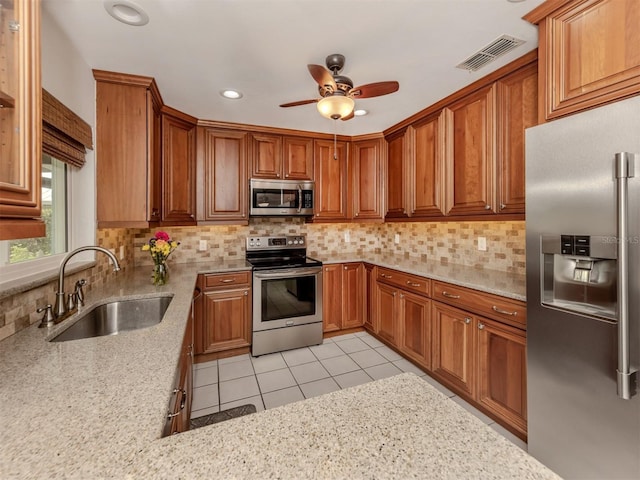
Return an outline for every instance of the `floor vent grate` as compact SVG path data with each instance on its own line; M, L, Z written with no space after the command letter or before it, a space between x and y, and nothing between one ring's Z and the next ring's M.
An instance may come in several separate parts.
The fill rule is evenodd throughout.
M502 35L502 36L493 41L472 55L456 66L458 68L471 71L475 71L526 42L525 41L508 35Z

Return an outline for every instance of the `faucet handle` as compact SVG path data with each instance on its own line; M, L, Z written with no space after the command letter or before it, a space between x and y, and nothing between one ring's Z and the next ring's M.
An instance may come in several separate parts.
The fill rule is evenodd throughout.
M39 313L45 312L43 316L40 323L39 328L50 327L55 324L55 317L54 317L51 304L48 304L45 306L37 309L36 312Z
M69 293L67 298L67 302L66 307L67 312L71 312L73 310L77 307L77 297L76 293Z
M81 306L84 306L84 293L83 288L87 283L86 279L81 279L77 281L75 285L75 289L74 293L76 297L77 304Z

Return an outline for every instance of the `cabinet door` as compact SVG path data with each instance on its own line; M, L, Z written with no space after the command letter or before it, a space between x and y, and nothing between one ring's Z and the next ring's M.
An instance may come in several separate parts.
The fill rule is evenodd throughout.
M450 151L447 155L448 169L448 215L494 214L495 200L495 108L495 87L492 85L467 96L444 110L448 121L448 133L450 140Z
M247 188L248 183L247 172L246 143L246 134L242 132L226 131L203 127L198 127L197 131L198 153L198 187L197 191L198 205L198 221L209 222L238 222L242 223L247 221Z
M505 420L525 437L527 430L526 365L526 339L524 331L511 327L480 317L478 321L478 353L479 365L478 402Z
M315 140L314 147L315 177L316 184L315 199L315 218L319 220L344 220L348 218L347 205L348 150L345 142L338 142L336 147L333 141Z
M283 158L283 171L285 179L296 180L314 180L313 157L313 140L308 138L290 137L284 137L283 142L284 153Z
M430 321L431 315L431 300L405 291L400 291L400 330L398 347L400 351L409 357L415 360L425 368L430 369L431 365L431 337L430 333L431 327Z
M0 219L0 240L20 238L40 237L45 235L45 225L40 217L41 213L41 129L40 28L40 3L29 0L16 0L2 3L0 7L0 42L2 46L0 57L0 217L10 217ZM19 24L19 32L12 31L12 22Z
M353 190L352 194L353 204L353 218L362 220L383 219L383 210L382 199L383 195L382 174L382 140L375 139L356 142L353 143L351 171Z
M544 82L546 118L550 119L576 112L636 94L640 91L640 40L637 35L640 22L640 6L637 0L574 0L553 13L540 23L540 40L541 60L545 60Z
M147 98L147 150L148 154L147 163L147 198L148 206L147 217L151 225L162 221L162 206L163 202L162 193L163 184L162 175L162 117L161 110L162 106L159 99L153 94L151 90L147 90L146 94ZM192 191L195 192L195 185L192 185ZM195 157L192 164L195 168Z
M409 147L407 137L407 130L387 138L387 190L386 217L407 217L407 160L409 153Z
M433 301L432 312L432 373L453 389L473 397L475 393L476 349L476 330L474 317L462 310L442 304Z
M348 328L361 327L364 321L363 316L363 311L364 307L363 300L363 293L364 267L362 263L350 263L342 265L342 329Z
M343 292L342 275L343 264L332 264L323 266L323 331L328 332L342 329L342 316L343 312L342 299Z
M498 107L498 151L497 155L498 163L498 201L499 213L524 213L525 207L525 129L537 124L538 113L537 108L537 62L506 76L497 82Z
M375 311L376 313L376 283L377 269L376 265L366 264L364 265L365 271L365 296L364 325L368 330L375 331L376 319Z
M279 179L282 173L282 137L277 135L255 134L251 134L250 137L251 150L252 178Z
M162 156L163 190L162 222L166 225L194 225L196 221L195 214L196 195L195 190L195 118L193 122L168 114L162 114Z
M242 347L249 346L251 339L250 298L248 288L230 290L203 292L202 303L203 303L201 324L197 326L200 330L200 343L197 353L209 353Z
M445 202L444 191L446 183L445 178L445 154L446 150L445 137L444 113L440 112L415 125L412 137L413 146L408 178L410 185L410 216L440 216L444 215Z
M398 290L382 283L376 282L376 317L377 321L376 332L380 337L388 341L393 345L397 345L398 335L398 297Z

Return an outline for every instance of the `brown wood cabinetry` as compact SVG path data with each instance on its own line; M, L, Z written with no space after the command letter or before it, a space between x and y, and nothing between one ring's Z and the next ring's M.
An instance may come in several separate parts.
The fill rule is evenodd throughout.
M197 216L198 224L219 223L248 223L247 204L248 187L247 164L247 133L239 131L225 130L199 126L197 130Z
M637 0L548 0L523 18L539 26L540 73L540 121L574 113L640 93L640 5Z
M162 112L162 171L163 182L162 225L195 225L196 221L195 162L196 147L195 143L196 125L197 119L184 114L168 107L163 107Z
M362 326L364 321L363 311L365 306L362 301L364 290L364 266L361 262L354 263L323 265L323 328L324 332L334 331Z
M387 138L387 204L386 218L406 218L408 215L408 191L407 187L408 183L408 160L410 153L409 138L410 132L406 129Z
M447 195L447 215L478 215L495 213L495 85L490 85L465 97L446 108L445 113L447 117L451 152L447 157L448 164Z
M161 129L161 115L162 99L153 78L93 70L96 81L96 150L97 204L98 228L120 227L143 228L158 224L162 220Z
M196 303L195 326L196 337L195 348L195 354L208 354L237 348L251 346L251 296L250 271L237 272L220 274L202 274L198 276L198 287L202 290L202 295Z
M351 180L350 185L352 189L350 196L353 200L352 218L356 220L383 220L383 204L384 192L383 183L382 138L357 141L352 143L351 167L350 174Z
M349 163L348 144L341 141L334 145L334 142L325 140L314 140L314 149L315 179L316 185L315 194L314 221L326 221L345 220L349 218L347 194Z
M538 75L536 62L520 69L501 79L497 83L498 109L498 149L497 153L498 209L499 213L524 213L525 209L525 129L537 124L538 115L537 106Z
M393 345L397 345L399 325L398 318L399 306L398 288L390 285L385 284L380 282L376 282L375 298L376 306L376 323L375 332L379 337Z
M364 327L371 331L375 331L376 321L376 299L375 295L377 271L377 266L364 263L365 273L365 285L364 316Z
M250 137L251 153L251 178L299 180L313 180L313 140L308 138L252 133Z
M45 225L41 218L41 128L42 124L41 103L40 46L40 0L14 0L10 2L3 2L0 11L0 37L2 41L2 52L0 59L0 240L45 236ZM19 25L19 32L11 30L14 24Z
M399 342L397 346L400 351L427 369L431 369L431 300L422 296L400 290L399 297L400 321Z

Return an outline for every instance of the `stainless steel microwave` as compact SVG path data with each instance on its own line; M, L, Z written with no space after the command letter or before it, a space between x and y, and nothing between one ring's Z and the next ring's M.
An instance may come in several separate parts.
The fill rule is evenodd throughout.
M314 181L276 180L250 179L250 208L249 212L250 216L309 216L313 215L314 202Z

